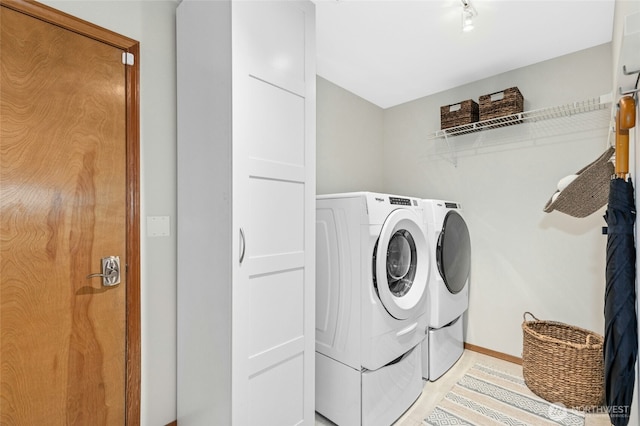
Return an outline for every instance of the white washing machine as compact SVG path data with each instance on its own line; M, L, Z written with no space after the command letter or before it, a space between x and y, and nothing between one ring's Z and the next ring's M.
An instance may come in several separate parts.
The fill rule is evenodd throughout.
M429 316L427 289L432 259L424 232L423 208L419 199L365 192L318 196L316 203L316 411L341 426L358 425L389 425L405 412L423 391L421 345L425 339Z
M428 337L423 344L423 377L432 381L436 380L452 367L463 353L463 322L462 317L469 304L469 283L471 248L469 232L459 203L440 200L423 200L425 223L428 243L434 255L433 269L428 287L430 309Z

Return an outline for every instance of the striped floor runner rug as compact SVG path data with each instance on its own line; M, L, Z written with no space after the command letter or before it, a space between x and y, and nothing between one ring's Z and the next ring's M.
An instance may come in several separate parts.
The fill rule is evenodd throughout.
M465 425L489 426L494 425L516 425L520 426L543 425L575 425L582 426L586 423L584 413L566 409L562 406L554 405L538 397L529 390L525 384L522 376L506 373L484 365L476 364L463 376L425 420L426 425L440 426Z

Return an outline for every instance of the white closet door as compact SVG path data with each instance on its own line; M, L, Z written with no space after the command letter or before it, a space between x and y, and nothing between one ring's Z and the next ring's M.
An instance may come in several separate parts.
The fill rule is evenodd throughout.
M237 256L244 254L243 261L237 263L233 292L234 308L233 378L234 424L287 425L314 424L314 275L315 125L315 67L313 63L314 11L311 4L287 1L281 2L268 1L252 2L233 2L232 23L234 34L233 51L243 53L234 57L233 109L234 169L233 189L234 225L238 235Z

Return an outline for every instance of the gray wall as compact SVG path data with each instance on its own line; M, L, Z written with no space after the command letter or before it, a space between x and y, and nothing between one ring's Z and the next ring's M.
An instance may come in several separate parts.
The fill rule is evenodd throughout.
M427 134L439 128L439 107L513 86L518 86L525 99L525 110L533 110L598 97L611 91L611 45L607 44L503 74L408 103L385 111L384 142L385 158L403 159L402 174L394 173L392 167L385 167L385 189L390 192L411 194L425 198L442 198L460 201L463 205L472 239L472 259L470 303L466 324L466 342L521 357L523 312L531 310L538 318L557 320L603 333L604 268L606 239L600 232L604 224L601 211L583 219L576 219L559 212L543 213L543 208L562 177L574 173L598 157L606 148L610 110L484 132L445 140L426 140Z
M357 191L366 188L373 191L381 191L383 187L383 171L385 163L383 157L383 110L375 105L318 76L317 81L317 194Z
M318 175L318 189L330 186L332 191L370 190L428 198L442 198L462 202L472 239L472 262L469 312L466 321L466 342L521 357L522 339L521 327L523 312L530 311L540 318L558 320L603 333L604 253L606 238L601 235L602 211L581 220L556 212L548 214L541 211L561 178L577 171L600 155L606 148L610 110L576 116L569 120L552 120L531 125L521 125L444 140L426 140L440 125L440 107L517 85L525 97L525 110L561 105L600 96L611 91L611 45L607 44L483 80L382 111L383 120L382 183L363 161L356 161L347 172L341 169L335 173L349 173L350 179L340 183ZM331 111L341 119L338 126L327 116L319 116L318 125L318 170L332 170L335 158L345 152L362 153L362 141L352 142L349 136L360 129L361 123L378 122L381 110L369 108L353 111L354 97L325 81L318 85L318 98L333 102L330 108L325 104L321 111ZM326 138L323 130L329 126L341 131L340 145Z

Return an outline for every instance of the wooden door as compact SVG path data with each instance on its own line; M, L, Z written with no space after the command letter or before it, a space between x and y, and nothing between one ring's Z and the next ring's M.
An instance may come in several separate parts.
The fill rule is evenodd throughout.
M8 425L45 424L122 425L127 415L127 279L126 264L132 258L127 237L130 181L128 177L127 70L123 62L121 49L3 6L0 10L1 29L0 46L2 67L0 75L0 250L1 284L0 290L1 374L0 423ZM101 271L101 257L118 256L121 262L121 283L111 287L102 286L102 277L87 277Z

